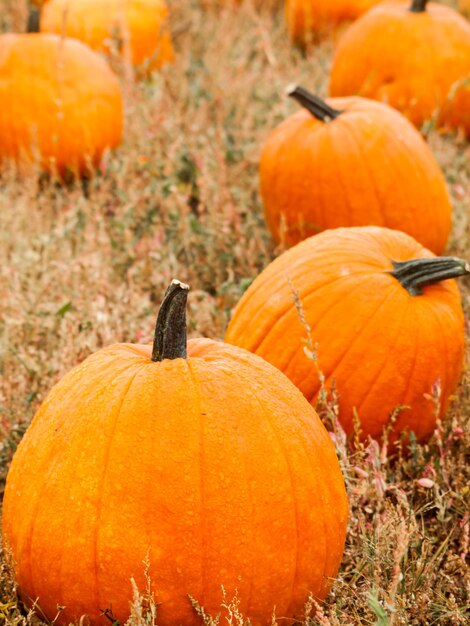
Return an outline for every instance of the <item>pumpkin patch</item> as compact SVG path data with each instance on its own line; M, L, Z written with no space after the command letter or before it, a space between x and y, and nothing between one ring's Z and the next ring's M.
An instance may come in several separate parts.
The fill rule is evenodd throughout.
M388 103L356 95L328 97L330 68L342 34L386 6L372 0L171 0L6 0L0 7L0 626L461 626L468 612L468 431L470 416L469 320L470 310L470 146L465 128L468 65L440 104L417 129ZM403 3L402 22L416 24L413 42L386 27L347 58L351 77L355 61L368 51L367 68L381 65L380 41L391 50L390 73L405 58L397 78L414 84L409 110L418 108L419 85L434 95L459 64L452 56L461 46L453 32L455 10L438 39L417 25L431 24L458 0Z

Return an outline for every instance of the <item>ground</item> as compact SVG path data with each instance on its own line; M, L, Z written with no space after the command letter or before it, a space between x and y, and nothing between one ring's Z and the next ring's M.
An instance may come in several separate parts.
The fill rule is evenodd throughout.
M101 165L99 173L85 186L77 182L65 187L33 177L19 179L12 171L0 174L0 491L14 450L39 404L56 381L91 352L117 341L150 342L157 308L166 287L174 277L190 284L189 335L222 338L232 309L248 284L278 253L265 226L258 188L257 168L260 148L271 129L298 106L283 95L286 85L294 81L325 96L333 42L325 42L302 53L288 42L282 13L227 6L202 8L196 0L173 0L171 20L177 59L150 82L136 82L124 71L125 135L122 147ZM468 591L469 483L465 468L470 402L468 370L446 418L427 445L413 445L410 456L390 462L381 443L360 444L351 452L335 424L333 403L318 407L328 427L333 431L349 494L351 510L346 550L341 571L324 606L307 606L305 621L311 625L448 625L468 623ZM429 127L426 136L446 176L454 207L454 224L447 253L469 258L470 146L459 136L441 134ZM2 560L0 582L0 620L9 626L31 624L38 618L21 612L9 570ZM19 0L0 0L0 27L4 30L22 30L27 4ZM152 623L153 614L144 611L150 600L144 595L137 595L131 622L134 626ZM243 621L230 598L221 610L233 624ZM466 318L470 312L470 280L460 282Z

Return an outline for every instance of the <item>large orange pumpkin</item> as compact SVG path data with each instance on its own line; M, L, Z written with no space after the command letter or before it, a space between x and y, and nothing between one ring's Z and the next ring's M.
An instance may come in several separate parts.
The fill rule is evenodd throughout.
M285 12L289 33L292 39L300 43L304 42L310 37L314 38L330 33L334 28L343 23L354 20L383 0L286 0L285 7Z
M252 351L278 367L299 387L309 401L315 405L321 385L317 369L305 353L306 329L300 319L293 295L296 289L311 333L312 346L317 345L318 369L324 374L326 390L335 383L339 396L339 418L348 435L352 433L355 411L359 418L363 436L380 437L395 411L401 406L395 422L393 440L401 431L414 431L419 440L429 437L435 428L437 417L442 417L461 374L464 351L464 321L459 292L455 282L446 279L470 273L469 265L460 259L434 256L411 237L401 232L377 227L356 227L325 231L298 244L273 261L251 285L236 308L226 334L226 341ZM432 397L440 390L438 407Z
M40 26L42 32L64 33L68 36L80 39L96 50L108 53L117 50L122 54L123 58L148 71L157 69L167 62L173 60L173 49L169 32L166 23L168 15L168 8L164 0L49 0L42 10Z
M324 597L342 559L348 508L343 479L330 437L306 399L281 372L250 352L212 340L196 339L186 343L184 311L187 287L175 280L168 290L158 318L154 346L115 344L92 355L67 375L51 390L17 449L8 474L3 509L3 537L11 551L20 595L29 606L35 598L50 620L57 614L57 604L65 607L57 621L67 623L86 613L94 623L107 623L102 611L125 623L132 594L130 578L145 588L144 561L148 556L151 587L158 605L158 624L165 626L200 624L186 596L194 596L210 613L219 613L223 586L229 599L238 591L241 610L256 624L270 624L274 606L279 617L301 615L310 591L318 598Z
M419 133L403 116L386 105L361 98L346 98L330 99L327 104L300 87L290 89L290 94L306 108L287 119L270 134L263 148L260 161L260 186L267 222L275 240L292 245L327 228L373 224L405 231L436 253L444 252L451 226L452 210L443 176L431 151Z
M470 116L455 95L461 89L466 89L470 73L470 23L457 12L449 7L423 0L415 0L410 7L410 2L386 2L377 6L353 24L341 39L334 56L330 78L330 96L358 95L384 101L401 111L418 127L425 121L434 118L439 125L462 126L466 132L470 133Z
M62 173L67 167L74 171L84 172L97 163L105 150L117 146L121 139L123 120L122 101L119 83L105 61L79 41L64 39L56 35L30 34L14 35L0 35L0 161L13 160L21 164L37 164L47 170Z

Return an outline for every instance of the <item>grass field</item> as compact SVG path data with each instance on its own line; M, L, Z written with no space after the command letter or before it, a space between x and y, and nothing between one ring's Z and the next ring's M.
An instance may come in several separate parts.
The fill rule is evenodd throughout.
M190 284L189 313L190 335L222 338L232 309L249 282L278 254L266 229L258 191L257 165L261 145L272 128L297 107L282 94L287 83L296 82L321 95L325 95L333 42L326 42L302 54L289 44L281 12L256 12L251 6L203 9L197 0L172 0L172 24L177 60L148 83L133 82L127 71L122 74L126 117L124 145L105 162L85 190L80 183L65 187L33 177L20 180L13 171L0 173L0 486L2 492L10 460L33 414L53 384L90 353L111 342L150 342L161 295L173 277ZM362 624L379 626L468 624L469 598L469 477L464 455L469 443L470 375L467 371L449 414L428 444L414 446L409 457L390 463L381 444L373 442L349 452L338 429L335 438L348 489L351 511L346 550L341 571L324 606L307 606L305 622L313 626ZM457 136L445 136L429 129L428 140L446 175L455 211L448 253L470 258L470 146ZM0 580L0 622L12 626L36 623L37 617L23 612L16 599L10 572L2 560ZM4 30L23 29L27 4L19 0L0 0L0 27ZM149 601L137 597L131 621L134 626L154 623L154 614L144 610ZM244 620L229 600L220 620L239 625ZM335 429L334 405L318 407L330 429ZM470 311L470 280L460 282L467 319Z

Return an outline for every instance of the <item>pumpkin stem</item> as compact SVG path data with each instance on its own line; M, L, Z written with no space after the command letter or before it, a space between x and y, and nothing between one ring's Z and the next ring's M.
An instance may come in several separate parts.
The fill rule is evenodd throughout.
M421 13L426 11L426 6L428 2L428 0L413 0L411 6L409 10L410 12Z
M174 279L171 283L166 292L159 311L156 324L151 360L155 362L161 361L165 359L187 358L186 345L187 340L186 333L186 305L189 289L188 285Z
M289 85L286 89L286 94L290 97L294 98L297 102L306 109L317 119L322 122L326 123L338 117L343 112L333 108L321 99L303 88L296 85Z
M470 274L470 264L464 260L454 257L431 257L411 260L402 262L391 261L394 269L390 272L411 295L414 296L422 294L422 287L435 284L445 280L465 275Z
M40 30L40 14L38 8L32 6L29 11L26 29L26 33L38 33Z

